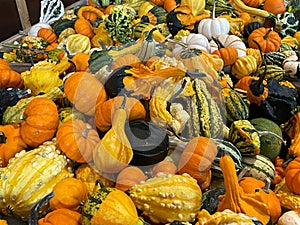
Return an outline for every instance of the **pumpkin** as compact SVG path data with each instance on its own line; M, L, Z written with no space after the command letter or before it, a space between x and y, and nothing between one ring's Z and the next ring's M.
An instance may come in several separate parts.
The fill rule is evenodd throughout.
M224 156L220 158L220 165L223 173L225 189L226 191L224 195L219 196L220 202L217 211L221 212L226 209L229 209L237 213L244 213L249 216L253 216L255 217L264 224L267 224L270 218L270 211L266 205L266 204L262 202L262 198L260 195L245 193L240 185L239 185L233 159L228 155L224 155Z
M26 107L23 115L24 121L22 121L21 126L20 133L23 140L26 144L32 147L36 147L44 142L49 140L53 138L57 130L59 123L59 119L57 107L55 103L51 100L47 98L42 97L40 98L36 98L30 101Z
M172 158L167 156L166 158L153 166L150 170L151 174L154 176L156 176L160 174L161 173L171 174L175 174L177 170L177 167L174 162Z
M60 44L66 51L68 55L73 56L79 52L86 53L88 54L91 49L91 42L88 36L78 33L75 34L71 34L63 41Z
M282 212L280 203L279 199L274 192L270 189L271 181L272 180L268 179L264 182L255 178L251 177L243 177L239 182L239 184L243 189L246 193L256 193L261 195L263 202L265 202L270 211L273 224L274 223L276 223Z
M49 205L51 210L54 210L63 208L79 212L81 208L80 204L86 200L87 200L88 194L88 190L86 185L81 180L71 177L69 177L62 180L55 184L53 188L54 195L49 201Z
M88 62L89 58L89 54L80 52L79 52L73 56L71 60L75 65L76 67L76 71L86 71L88 68L89 64Z
M207 137L200 136L192 139L188 142L183 151L180 157L178 164L178 173L180 174L187 173L197 180L202 190L203 190L209 186L211 179L211 171L210 169L213 161L216 156L218 151L215 142L211 139Z
M10 158L12 158L14 155L22 150L27 148L27 144L24 142L20 135L20 124L9 124L7 125L1 125L0 128L0 135L1 139L0 146L0 159L1 165L2 167L6 167Z
M20 89L24 87L24 82L20 74L17 72L11 69L1 69L0 72L0 87L15 87L20 88Z
M247 24L244 28L244 35L242 35L246 38L248 38L251 33L255 30L262 27L262 24L256 21L255 22L251 22Z
M285 4L284 0L278 0L274 1L270 0L265 0L263 5L263 9L275 15L284 13L286 10Z
M64 85L64 92L67 97L77 110L89 116L94 115L96 105L102 103L107 100L107 95L102 83L97 80L91 73L82 71L80 72L76 72L66 79Z
M285 132L291 140L291 143L288 149L288 156L290 157L295 156L299 156L300 154L300 150L298 144L299 140L299 136L298 134L299 130L299 126L300 112L297 111L288 121L284 123L284 130Z
M92 162L92 153L94 149L96 144L100 141L97 131L93 129L91 125L82 121L78 119L72 119L74 120L69 120L60 125L57 131L56 137L60 148L66 155L66 156L75 161L81 163L88 162Z
M142 183L136 185L129 189L129 195L138 209L142 210L143 214L150 218L151 221L155 223L170 223L174 221L189 222L194 221L201 206L202 192L196 180L187 174L177 175L165 174L163 173L155 177L149 179Z
M245 56L246 54L246 46L240 37L237 36L232 34L222 34L220 35L219 35L215 38L225 47L227 47L236 48L238 52L238 56L239 58ZM218 46L216 42L212 40L210 41L211 51L212 52L214 52L216 50L218 50Z
M102 224L111 225L134 225L139 223L137 222L142 222L138 215L135 205L130 197L122 191L115 188L107 187L102 186L99 190L93 193L84 204L82 210L82 214L81 221L82 225L104 225Z
M115 173L119 172L123 169L129 164L132 159L133 155L133 151L130 143L124 130L127 117L127 113L124 108L126 103L126 97L125 95L123 101L120 106L115 112L112 121L112 126L105 134L101 141L97 143L94 149L93 154L93 158L95 165L96 169L102 172L107 173Z
M278 33L270 28L266 28L262 27L255 30L249 35L248 39L248 43L249 47L258 49L258 47L256 43L252 41L254 40L259 44L262 50L262 52L266 53L271 52L275 52L279 50L281 42L281 38Z
M265 0L242 0L247 6L256 8L262 4L262 2L263 4Z
M300 209L295 209L293 210L287 211L282 214L279 219L277 225L284 225L295 224L299 224L300 222L300 218L299 213L300 215Z
M80 222L81 214L75 211L70 210L65 208L61 208L48 213L46 216L38 220L38 225L62 225L67 223L69 225L80 225Z
M70 162L59 150L57 142L55 140L46 141L41 145L36 148L29 151L24 150L15 155L8 163L7 167L1 169L0 185L1 185L0 192L1 197L0 202L0 208L2 212L8 215L13 214L21 217L26 220L32 208L45 196L51 192L55 184L66 177L72 177L73 173L71 167Z
M97 7L89 6L84 6L80 7L77 13L78 18L81 19L88 19L86 20L91 21L95 22L97 18L102 18L104 14L101 10L96 8Z
M118 57L119 58L116 58L112 64L112 68L111 69L113 70L120 67L125 66L139 67L141 64L142 63L140 59L136 55L132 54L129 53Z
M42 38L50 44L51 44L57 41L58 39L57 35L55 33L52 29L46 28L40 28L38 31L37 36Z
M113 98L111 98L101 104L97 104L95 110L95 123L98 129L103 132L108 130L111 127L112 123L112 119L114 115L116 109L119 108L123 100L123 96L117 96ZM146 118L146 112L145 108L142 103L138 100L132 97L127 97L126 102L125 109L127 113L129 121L130 120L145 120Z
M10 64L9 66L8 62L1 58L0 59L0 70L5 69L11 69Z
M248 55L238 58L232 66L231 68L231 72L234 77L238 79L240 79L253 73L257 70L257 61L255 57L250 55Z
M88 20L81 18L79 18L75 21L74 28L77 34L81 34L86 36L90 38L92 38L94 35L93 31L93 27L92 26Z
M117 175L116 182L116 183L115 187L120 190L125 191L129 189L136 184L137 184L149 178L145 175L145 174L139 167L133 166L129 166L125 168Z
M230 30L230 25L229 21L225 18L216 18L215 13L215 0L214 0L214 4L212 14L212 18L206 18L201 20L198 26L198 33L202 34L208 38L210 40L213 38L211 37L216 37L222 34L228 34Z
M224 62L224 66L228 66L234 64L235 62L238 58L238 53L237 49L229 47L224 47L216 38L212 37L212 39L216 42L218 46L218 50L213 51L212 54L216 54L217 55L221 58L222 58L223 62Z
M175 41L175 45L172 51L172 55L175 57L186 48L191 49L199 49L204 50L209 53L210 53L210 45L208 39L203 35L202 34L190 33L190 34L181 38L181 41L180 41L176 43Z
M285 170L285 178L286 184L289 190L293 193L299 195L300 193L299 183L300 179L300 172L299 168L300 164L300 157L296 157L294 160L289 163Z

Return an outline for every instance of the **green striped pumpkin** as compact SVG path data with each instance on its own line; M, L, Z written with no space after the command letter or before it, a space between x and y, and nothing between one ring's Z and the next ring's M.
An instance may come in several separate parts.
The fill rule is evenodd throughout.
M259 135L257 131L253 125L247 120L237 120L232 123L229 130L229 141L230 141L238 148L242 155L243 156L255 155L259 154L260 150L260 140Z
M282 80L284 77L286 73L283 67L275 65L267 65L266 73L265 78L266 79L274 78L274 79L278 80ZM255 73L255 76L261 77L260 76L265 73L265 66L260 66Z
M224 140L218 139L213 139L217 147L218 151L218 152L212 164L211 170L214 176L217 177L223 177L222 171L220 167L220 163L219 162L221 157L225 154L229 154L233 160L234 162L237 173L243 168L242 161L242 156L239 150L230 142Z
M247 176L251 176L256 178L265 182L266 178L270 178L272 180L274 179L275 173L275 167L271 160L267 157L260 154L253 156L243 156L242 161L242 165L249 168L249 171L244 175Z
M224 101L226 109L226 115L227 123L230 124L234 121L239 120L247 120L249 117L249 107L238 92L231 88L223 88L222 90L222 94Z

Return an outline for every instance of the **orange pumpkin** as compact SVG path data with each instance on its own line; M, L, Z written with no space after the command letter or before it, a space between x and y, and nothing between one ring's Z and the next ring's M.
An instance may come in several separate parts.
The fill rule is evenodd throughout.
M122 103L123 99L123 96L117 96L115 97L110 99L101 104L97 104L95 111L95 123L97 127L100 131L106 131L111 127L112 123L112 119L115 111L119 108ZM127 97L126 102L125 109L129 120L138 120L136 119L145 120L146 118L146 112L145 108L142 103L138 100L132 97Z
M73 211L68 209L62 208L63 209L58 209L48 213L45 217L38 220L38 225L67 225L65 224L72 225L80 225L81 215L79 212Z
M175 174L177 170L177 166L172 162L174 161L167 159L165 159L160 162L156 164L152 167L151 172L153 176L156 176L161 173L171 174Z
M222 58L223 62L224 62L224 66L233 65L238 58L238 52L236 48L229 47L225 47L218 39L213 37L213 39L217 45L218 47L218 49L213 51L212 54L216 54L217 55L221 58Z
M44 142L49 140L54 137L56 131L59 124L59 117L57 107L53 101L48 98L44 97L38 97L40 98L35 98L30 101L26 107L23 114L24 120L21 125L20 133L22 138L26 144L32 147L36 147Z
M92 153L95 146L100 140L97 131L93 129L91 125L82 121L78 119L72 119L74 120L69 120L60 125L57 131L56 137L58 144L60 148L67 156L69 158L79 163L90 162L92 161Z
M151 0L149 1L155 5L159 6L163 6L165 1L166 0Z
M248 44L250 48L258 49L258 45L252 40L254 40L258 43L264 53L272 52L276 52L280 49L281 39L281 38L277 32L270 28L261 27L261 28L256 29L249 35L248 40Z
M101 82L96 79L91 73L80 71L82 72L76 72L67 78L64 84L64 91L67 97L77 110L89 116L94 115L96 105L102 103L108 99L107 95L104 87Z
M142 63L140 59L140 58L135 55L129 53L118 57L119 58L116 58L112 64L112 70L113 70L120 67L129 65L130 66L135 67L139 67Z
M58 39L58 38L54 31L48 28L40 28L38 31L37 36L42 38L50 44L51 44L57 41Z
M138 167L133 166L129 166L125 168L118 174L115 187L120 190L125 191L127 190L136 184L138 184L143 181L144 181L148 178L142 170Z
M53 187L54 196L49 201L49 205L51 210L54 210L62 208L69 209L75 211L80 211L81 207L80 204L86 200L87 200L88 194L88 189L85 183L84 184L81 180L74 178L70 177L62 180L55 184L54 189Z
M245 4L248 6L256 8L261 5L264 1L265 0L242 0L244 3Z
M72 57L71 61L75 64L77 72L78 71L85 71L87 70L89 65L88 61L90 57L89 54L84 53L80 52L76 54Z
M7 62L3 59L0 58L0 70L5 69L11 69L10 65L7 63L9 62Z
M16 87L22 89L24 86L24 82L20 74L17 72L13 70L9 69L1 69L0 72L0 88L3 87Z
M7 124L9 125L4 125L0 126L0 135L1 139L0 146L0 166L3 167L7 166L8 160L14 156L14 155L22 150L27 148L26 144L23 140L20 135L20 124Z
M263 9L275 15L284 13L286 11L285 4L284 0L265 0L263 7Z
M206 188L210 185L211 177L211 170L210 170L212 163L215 158L217 154L217 147L214 141L208 137L198 136L189 141L185 147L183 151L179 160L178 167L178 174L189 173L192 177L196 179L202 189Z
M163 7L168 13L175 9L179 4L178 1L174 0L165 0L164 3Z
M286 184L288 188L291 192L295 194L300 195L300 156L297 156L294 160L289 163L285 170L285 178Z
M81 34L86 36L90 38L92 38L94 36L93 27L89 21L83 18L80 18L75 21L74 28L77 34Z

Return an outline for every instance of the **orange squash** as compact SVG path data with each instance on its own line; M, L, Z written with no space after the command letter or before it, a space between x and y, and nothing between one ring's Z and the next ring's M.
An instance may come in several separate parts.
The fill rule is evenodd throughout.
M3 87L16 87L22 89L24 86L24 82L20 74L17 72L13 70L9 69L0 69L0 88Z
M75 64L77 72L78 71L85 71L87 70L89 65L88 61L90 57L89 54L80 52L78 53L77 53L72 57L71 61Z
M211 170L210 170L212 163L215 158L217 154L217 147L214 141L207 137L200 136L194 138L188 142L183 151L179 160L178 167L178 173L180 174L187 173L191 176L196 179L202 190L206 188L210 185L211 177Z
M5 69L11 69L10 64L9 66L8 61L7 63L4 59L0 58L0 70Z
M37 36L42 38L50 44L51 44L57 41L58 39L58 38L54 31L48 28L40 28L38 31Z
M90 38L92 38L94 36L93 27L89 21L83 18L79 18L75 21L74 28L77 34L81 34L86 36Z
M55 184L54 188L53 189L54 195L49 201L49 205L51 210L54 210L63 208L68 209L79 212L81 208L80 204L87 200L88 194L88 189L85 183L84 184L81 180L71 177L62 180Z
M60 125L57 131L56 137L60 148L69 158L79 163L90 162L92 161L92 156L94 148L100 140L97 131L93 129L91 125L82 121L78 119L72 119L74 120L69 120Z
M2 141L4 142L0 142L0 166L4 167L7 166L8 160L13 157L16 153L21 151L22 150L27 148L27 145L23 140L20 135L20 124L10 124L6 125L1 125L0 128L0 136Z
M133 166L129 166L125 168L118 174L115 187L120 190L125 191L129 189L136 184L140 183L140 182L144 181L148 178L145 174L139 167Z
M284 13L286 10L284 3L284 0L265 0L263 7L263 9L269 12L274 14L275 15Z
M49 140L53 138L56 132L57 128L59 124L59 117L57 107L53 101L48 98L44 97L35 98L29 102L25 109L23 114L24 120L21 124L20 134L22 138L26 144L32 147L36 147L44 142Z
M48 213L45 217L38 220L38 225L67 225L65 224L72 225L80 225L81 214L78 212L63 208L62 209L58 209Z
M159 175L161 173L171 174L175 174L177 170L177 167L171 159L165 159L160 162L156 164L152 167L150 171L151 171L152 175L155 176Z
M300 193L300 156L297 156L294 160L289 163L285 170L285 178L286 184L289 190L293 193L299 195Z

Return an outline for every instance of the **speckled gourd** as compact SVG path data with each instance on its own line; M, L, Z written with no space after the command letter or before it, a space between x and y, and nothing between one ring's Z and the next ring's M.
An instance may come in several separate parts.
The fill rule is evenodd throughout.
M7 167L0 168L0 209L3 213L8 215L11 214L19 216L26 220L33 206L45 196L50 193L57 182L67 177L72 177L73 173L69 163L71 162L63 155L59 151L57 142L55 139L45 142L35 149L28 151L23 150L10 159Z

